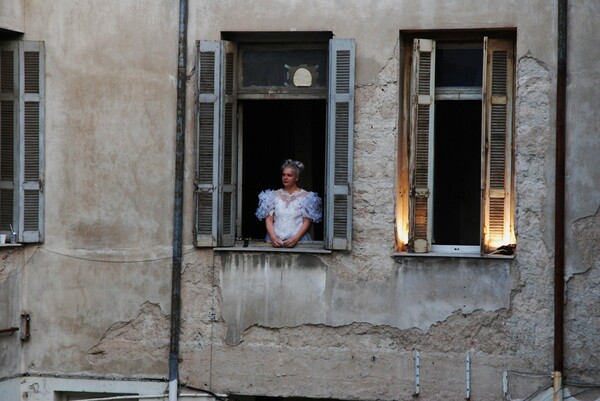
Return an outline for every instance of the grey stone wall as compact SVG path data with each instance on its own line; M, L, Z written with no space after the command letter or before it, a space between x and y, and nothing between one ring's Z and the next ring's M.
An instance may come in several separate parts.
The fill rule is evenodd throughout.
M524 398L550 382L553 356L554 161L556 58L556 4L542 0L493 2L477 0L437 2L333 0L243 2L201 0L190 2L184 222L184 269L182 279L181 381L217 392L255 395L358 399L413 400L415 351L421 354L421 400L464 399L466 387L465 358L471 357L472 400L501 400L504 371L508 371L511 398ZM24 38L46 42L46 244L0 250L0 321L14 326L23 310L32 313L32 339L24 344L15 336L0 338L0 377L27 372L57 374L164 378L167 374L169 335L177 37L177 6L167 1L56 2L25 0L24 5ZM215 252L192 247L194 151L194 40L218 40L222 31L242 31L332 31L336 37L356 37L357 51L354 169L353 251L323 255ZM509 260L393 257L399 126L399 30L494 28L516 27L515 157L517 256ZM596 111L600 77L597 48L590 45L600 7L594 0L571 3L567 125L567 197L566 376L590 383L600 377L598 299L600 294L598 129L600 117Z

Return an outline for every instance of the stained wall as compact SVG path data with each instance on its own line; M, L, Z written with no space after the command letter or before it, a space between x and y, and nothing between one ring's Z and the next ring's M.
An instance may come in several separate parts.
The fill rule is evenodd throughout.
M413 399L415 352L421 356L421 399L464 398L466 382L465 357L470 355L472 399L502 399L502 378L507 370L513 398L523 398L550 381L547 375L524 381L516 372L551 372L553 359L554 165L556 58L556 6L546 1L446 1L298 1L268 0L258 2L191 0L188 27L188 63L184 214L184 267L182 281L181 381L223 393L350 399ZM46 243L1 253L1 312L10 323L21 310L32 314L32 339L22 344L16 337L0 338L2 375L28 372L129 377L167 377L168 363L176 94L178 6L166 1L53 2L26 0L24 6L25 39L46 42ZM194 112L194 42L201 39L218 40L225 31L315 31L332 31L335 37L356 39L357 58L354 160L353 251L325 254L245 253L197 249L193 247ZM515 156L517 256L510 260L393 257L398 146L400 30L516 28ZM592 0L570 5L569 68L567 99L567 374L585 381L599 376L597 357L588 351L597 347L599 274L598 174L598 117L593 108L599 91L598 49L584 45L594 30L600 7Z

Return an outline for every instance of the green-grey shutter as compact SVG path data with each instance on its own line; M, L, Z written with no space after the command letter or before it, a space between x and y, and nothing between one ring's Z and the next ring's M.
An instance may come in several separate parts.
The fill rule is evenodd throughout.
M483 118L484 162L484 175L483 212L484 222L482 232L483 239L482 244L484 252L489 252L501 245L512 243L513 224L512 201L512 163L513 109L513 78L514 74L513 45L510 40L498 40L486 38L484 42L484 69Z
M18 234L19 242L42 242L44 238L44 112L44 47L42 42L22 42L20 59L21 63L20 70L21 95L19 117L22 130L19 140L20 194L20 218Z
M329 66L327 120L327 172L326 176L325 245L327 249L351 250L352 221L352 187L354 112L355 47L354 39L331 39L329 45Z
M409 165L410 191L409 214L410 218L409 233L409 248L415 252L427 252L431 251L433 166L434 104L435 94L435 41L426 39L415 39L413 45L411 72L410 124Z
M196 210L195 217L195 229L196 245L202 247L217 246L218 188L219 154L219 137L221 117L220 106L221 79L220 75L221 43L217 41L199 41L197 47L196 74L196 144L195 201Z
M18 47L16 42L0 44L0 233L9 234L11 225L16 229L18 210L18 191L15 190L17 179L18 165L18 141L14 141L18 136L19 121L18 117L19 93L18 86L19 56Z
M236 221L236 204L237 144L237 116L236 59L236 48L235 43L223 41L221 45L221 85L223 89L221 105L221 116L222 120L220 130L221 141L219 170L219 241L218 246L233 246L235 241Z
M43 42L20 41L3 44L0 48L0 74L1 78L0 91L0 232L9 233L11 224L17 235L18 241L25 243L42 242L44 238L44 92L45 85L44 76L44 47Z

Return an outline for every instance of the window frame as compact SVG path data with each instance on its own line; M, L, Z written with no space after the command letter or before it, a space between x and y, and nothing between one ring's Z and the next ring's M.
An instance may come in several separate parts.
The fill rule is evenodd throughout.
M5 176L0 182L0 188L4 191L12 191L12 208L3 208L3 225L0 230L9 239L12 231L16 234L15 243L40 243L44 241L44 211L45 207L44 186L45 164L45 58L44 43L36 41L9 41L0 43L0 70L9 66L2 61L2 54L12 60L12 72L11 76L4 72L0 74L4 91L0 90L0 148L5 156L12 157L12 179ZM2 149L2 141L6 141L9 136L12 140L12 152ZM9 127L2 119L12 113L12 122ZM6 112L6 106L12 108L12 112ZM11 221L7 228L6 221ZM11 81L7 86L5 80ZM12 89L6 90L11 85Z
M396 254L420 254L462 256L480 256L494 254L500 245L516 244L514 229L514 131L515 71L514 47L516 42L515 31L413 31L401 33L401 51L400 74L401 79L400 108L401 137L399 142L398 191L396 214ZM481 42L484 50L482 91L479 95L470 93L470 89L464 91L467 98L477 97L482 100L482 132L481 215L480 224L481 238L479 246L432 245L431 241L432 227L427 227L427 236L415 237L415 194L422 194L430 202L432 198L429 194L432 188L417 189L412 183L415 176L415 156L413 152L417 128L415 124L416 103L412 101L424 95L415 92L416 65L415 44L418 39L424 39L429 47L437 41L467 46L471 43ZM491 104L499 98L490 92L492 75L485 71L492 71L491 59L498 50L506 53L506 95L502 97L506 117L504 121L503 178L502 189L494 188L490 185L490 174L498 174L497 167L491 162L490 148L495 149L496 145L491 140L494 134L498 140L498 128L491 125ZM502 243L493 243L490 227L499 227L494 218L494 210L490 211L490 200L495 195L502 200ZM456 98L456 94L450 94L445 90L437 92L435 84L435 74L432 75L428 92L433 108L429 121L433 124L435 101L445 98ZM433 171L433 156L429 150L427 164L429 173ZM428 204L426 213L431 213L432 209ZM430 69L435 71L435 65Z
M194 184L194 198L195 210L194 238L196 247L236 247L235 233L238 203L236 199L238 182L237 134L237 47L234 41L197 41L196 68L196 176ZM323 245L325 249L351 250L352 208L352 186L354 103L355 46L354 39L329 39L328 55L327 116L326 165L324 225L324 238ZM233 104L231 113L226 107Z

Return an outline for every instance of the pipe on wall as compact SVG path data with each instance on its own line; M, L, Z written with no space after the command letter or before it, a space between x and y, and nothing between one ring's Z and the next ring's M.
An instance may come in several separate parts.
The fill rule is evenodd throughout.
M566 126L565 122L566 106L566 81L567 59L567 16L568 0L558 0L558 28L557 51L557 89L556 112L556 142L555 195L555 241L554 246L555 252L554 267L554 400L562 400L562 379L564 367L564 304L565 246L565 160Z
M173 255L172 260L171 322L170 331L169 374L169 401L177 401L179 368L179 340L181 316L181 279L182 257L183 213L184 160L185 144L185 131L186 111L185 107L186 95L187 42L188 0L180 0L179 5L178 65L177 78L177 101L176 124L175 167L174 212L174 218L172 248Z

